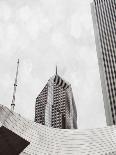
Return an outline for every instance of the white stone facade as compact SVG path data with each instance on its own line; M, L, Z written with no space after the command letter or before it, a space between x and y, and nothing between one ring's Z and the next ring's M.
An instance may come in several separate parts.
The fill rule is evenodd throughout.
M93 19L93 23L95 38L97 54L98 58L98 62L100 74L102 88L104 104L105 109L106 119L107 125L116 125L116 0L93 0L93 2L91 5L91 10Z
M34 122L25 119L18 114L14 113L8 109L8 108L1 105L0 108L0 125L2 125L11 130L23 138L30 142L30 145L20 154L23 155L116 155L116 126L109 126L102 128L85 130L73 129L62 129L50 128L46 126L34 123Z

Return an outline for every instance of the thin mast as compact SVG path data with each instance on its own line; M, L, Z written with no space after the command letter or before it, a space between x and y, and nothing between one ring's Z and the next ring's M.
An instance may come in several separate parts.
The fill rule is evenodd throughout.
M14 86L13 97L11 106L11 110L14 111L15 103L15 97L17 84L18 71L19 67L19 60L18 58L17 64L17 68L15 80Z
M56 66L56 76L57 74L57 64Z

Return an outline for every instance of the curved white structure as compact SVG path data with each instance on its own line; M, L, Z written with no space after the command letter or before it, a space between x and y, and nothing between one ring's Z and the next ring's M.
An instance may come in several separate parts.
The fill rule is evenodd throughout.
M85 130L62 129L50 128L43 125L37 124L31 121L29 121L20 116L20 115L13 112L8 109L8 108L1 105L0 108L0 126L3 126L7 128L17 134L21 137L25 139L31 144L27 146L27 148L20 154L23 155L116 155L116 126L107 127L95 129Z

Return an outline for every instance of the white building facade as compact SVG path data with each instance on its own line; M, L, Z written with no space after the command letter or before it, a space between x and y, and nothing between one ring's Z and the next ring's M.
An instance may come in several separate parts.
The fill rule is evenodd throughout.
M116 123L116 0L93 0L93 2L91 5L91 9L93 20L94 31L96 44L96 47L98 59L99 69L100 73L101 83L103 95L104 104L106 119L107 125L115 125Z

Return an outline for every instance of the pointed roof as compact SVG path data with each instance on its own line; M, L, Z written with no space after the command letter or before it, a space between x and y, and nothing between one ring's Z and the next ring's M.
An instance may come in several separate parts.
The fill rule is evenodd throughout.
M56 76L57 74L57 64L56 66Z

